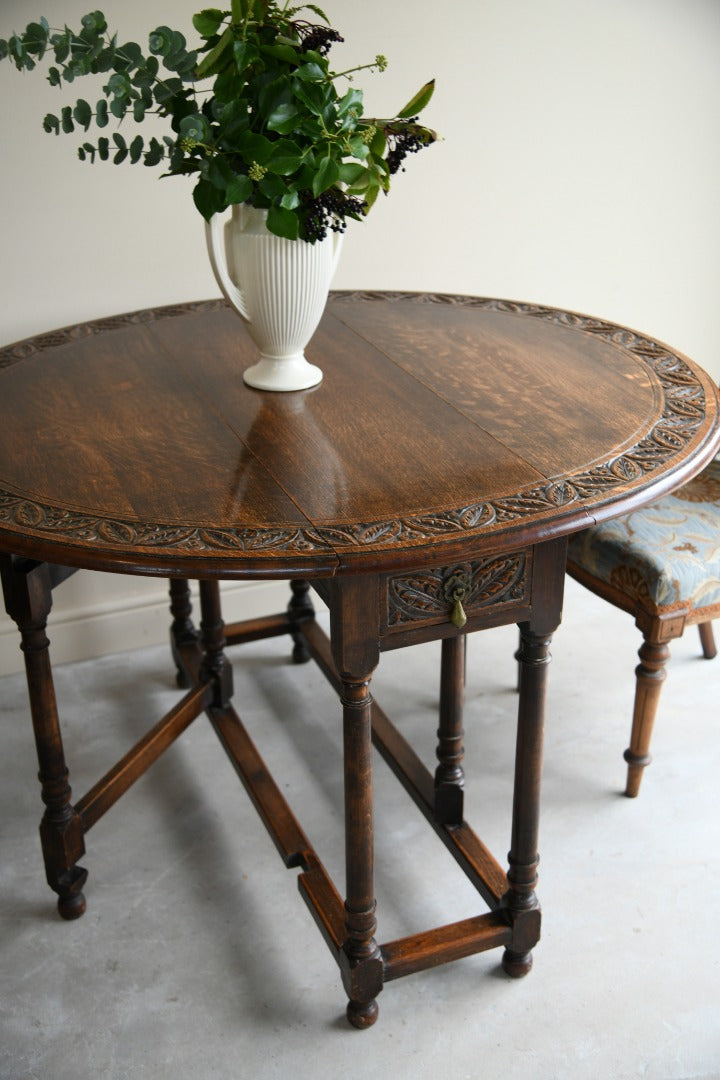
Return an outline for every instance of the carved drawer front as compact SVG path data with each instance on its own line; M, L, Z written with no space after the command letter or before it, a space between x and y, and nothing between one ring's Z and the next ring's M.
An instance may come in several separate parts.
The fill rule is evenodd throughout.
M418 571L389 578L387 583L385 623L388 632L411 629L415 626L450 622L459 629L472 617L493 607L523 606L529 602L531 584L530 559L527 552L519 552L438 568Z

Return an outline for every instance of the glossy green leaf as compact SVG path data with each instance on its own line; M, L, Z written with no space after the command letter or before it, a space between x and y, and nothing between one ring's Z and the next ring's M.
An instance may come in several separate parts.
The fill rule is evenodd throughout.
M269 231L278 236L290 240L297 240L299 233L299 221L296 215L293 211L281 206L271 206L268 210L267 223L267 227Z
M208 38L215 34L218 30L225 16L221 10L214 8L208 8L201 11L193 16L192 21L194 27L201 36Z
M297 65L300 61L301 54L294 48L290 45L282 44L267 46L264 45L260 47L260 51L261 55L270 57L291 65Z
M352 110L359 116L362 116L363 100L363 94L362 90L355 88L350 88L337 105L337 115L341 118Z
M253 188L253 182L245 175L237 175L227 184L226 191L226 202L228 206L243 203L251 196Z
M282 178L278 175L268 172L259 183L258 188L269 200L281 200L286 192L286 185Z
M327 77L327 68L315 63L306 63L299 67L295 73L297 77L305 81L324 81Z
M385 153L387 149L387 139L381 128L377 128L373 137L370 143L370 150L373 155L377 157L382 157Z
M257 52L247 41L235 41L233 44L233 57L235 66L238 72L243 72L246 67L258 56Z
M336 161L332 157L328 156L322 159L313 179L312 189L313 193L316 197L329 188L339 180L339 167Z
M435 87L435 81L434 79L427 82L418 92L396 115L400 118L407 118L415 116L421 112L429 102L433 95Z
M361 161L365 161L370 153L370 149L361 136L355 136L349 139L349 143L353 156Z
M197 78L201 79L218 73L227 61L232 50L233 40L233 33L231 27L227 27L215 47L208 52L196 69Z
M207 179L216 187L224 191L233 179L234 175L229 165L224 157L220 155L215 155L209 159L207 174Z
M357 162L340 163L339 170L339 181L349 186L353 186L359 183L363 177L367 176L368 172L367 168L363 165Z
M279 104L276 108L274 108L267 119L266 125L268 130L276 132L280 134L286 134L292 132L295 128L299 114L296 103L291 102Z
M299 80L293 80L293 96L307 107L314 114L320 117L329 103L331 92L330 88L325 84L314 82L303 82Z
M212 217L214 213L219 212L224 209L224 202L222 193L206 180L200 179L193 190L193 200L196 207L204 218L208 220Z
M239 144L244 160L249 164L255 162L261 165L266 165L272 154L273 148L273 144L270 140L263 136L252 132L246 132L240 137Z
M302 152L298 144L292 140L282 139L273 145L272 153L267 162L267 168L273 173L285 176L290 175L299 169L303 160Z

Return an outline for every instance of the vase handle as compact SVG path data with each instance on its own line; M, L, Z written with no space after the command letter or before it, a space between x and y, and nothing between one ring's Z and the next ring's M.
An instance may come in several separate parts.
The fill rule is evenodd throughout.
M251 321L244 296L241 290L231 278L227 267L223 231L225 222L222 216L216 212L205 224L207 247L211 265L218 285L228 301L249 322Z

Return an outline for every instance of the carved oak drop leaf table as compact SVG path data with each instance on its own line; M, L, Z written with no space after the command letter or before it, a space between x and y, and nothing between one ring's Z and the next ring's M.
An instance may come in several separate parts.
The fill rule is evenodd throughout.
M706 373L662 344L610 323L543 307L494 300L424 295L334 294L307 355L325 371L321 385L305 393L275 394L251 390L242 383L240 369L254 362L254 348L235 314L219 301L141 312L49 334L0 351L0 546L6 607L21 629L45 810L40 829L47 876L64 918L83 914L84 834L197 716L206 712L287 866L299 868L298 886L341 970L354 1026L372 1025L385 981L500 945L508 974L525 975L541 928L535 892L544 696L551 634L560 622L567 534L640 505L686 482L712 458L720 440L716 389ZM46 632L52 587L79 567L171 578L172 648L186 695L79 801L72 800L54 695ZM344 733L346 880L343 900L233 708L231 668L223 646L281 634L292 635L294 660L314 659L341 695ZM490 909L472 918L379 945L373 883L372 740ZM462 749L463 646L466 633L511 622L520 625L518 726L511 839L507 873L464 820ZM370 679L383 651L441 638L440 708L436 773L432 775L370 695ZM287 612L223 627L218 580L288 578L292 592ZM310 584L330 608L329 638L314 619ZM196 631L189 602L188 578L200 580L201 623Z

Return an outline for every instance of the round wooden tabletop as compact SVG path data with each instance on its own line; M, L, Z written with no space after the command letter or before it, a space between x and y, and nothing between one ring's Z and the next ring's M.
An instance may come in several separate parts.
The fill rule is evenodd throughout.
M235 578L307 576L435 564L454 558L515 548L573 531L650 500L688 480L712 458L720 441L716 387L702 370L666 346L614 324L549 308L498 300L412 294L335 294L306 355L324 371L323 383L308 391L285 394L251 390L242 381L241 370L255 361L255 350L239 317L220 300L130 314L59 331L0 350L0 550L60 564L143 573Z

